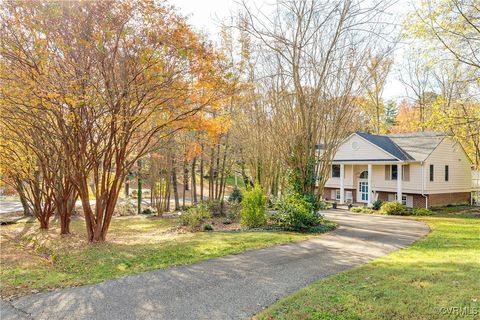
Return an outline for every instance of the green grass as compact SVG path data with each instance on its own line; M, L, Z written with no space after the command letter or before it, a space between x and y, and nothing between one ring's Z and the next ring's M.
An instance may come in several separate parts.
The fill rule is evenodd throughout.
M228 176L225 180L225 181L226 186L232 187L232 189L235 185L235 177L233 176ZM237 184L238 188L243 189L245 188L245 184L243 179L241 176L237 176Z
M453 206L449 206L435 207L431 208L432 211L437 214L441 214L460 213L466 210L474 209L476 208L469 205L451 205Z
M480 219L470 216L432 216L417 218L427 223L433 231L425 238L418 241L410 247L388 255L373 262L338 275L321 280L276 303L257 316L258 319L440 319L444 318L467 319L480 319Z
M19 295L49 288L66 287L97 283L110 279L145 271L192 263L217 257L294 241L306 239L316 235L285 232L261 232L227 233L215 232L203 233L178 233L174 231L179 221L172 219L119 219L112 222L106 244L89 245L85 241L84 221L72 221L73 235L60 239L56 224L48 234L40 232L36 223L25 223L0 227L1 245L0 275L2 296Z

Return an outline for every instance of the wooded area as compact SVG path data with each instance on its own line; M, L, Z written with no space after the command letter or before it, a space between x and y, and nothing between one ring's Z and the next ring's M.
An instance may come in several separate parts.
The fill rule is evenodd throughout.
M105 241L111 220L123 191L128 201L133 184L147 183L150 190L149 201L159 214L207 200L222 201L234 186L260 186L265 195L274 197L292 192L320 199L331 167L330 162L341 142L355 130L379 134L431 130L449 132L461 143L475 166L480 166L480 9L475 0L428 0L410 13L401 28L385 14L391 5L391 1L280 1L270 7L270 12L261 12L245 2L223 27L218 45L198 32L168 2L123 0L119 1L35 2L11 1L1 3L0 180L16 190L27 214L34 214L43 229L48 229L51 218L56 214L61 222L61 234L67 234L77 200L81 201L89 242ZM407 95L402 102L384 101L382 97L388 77L396 67L394 53L399 42L405 43L405 65L398 66L398 73ZM138 198L141 188L135 187Z

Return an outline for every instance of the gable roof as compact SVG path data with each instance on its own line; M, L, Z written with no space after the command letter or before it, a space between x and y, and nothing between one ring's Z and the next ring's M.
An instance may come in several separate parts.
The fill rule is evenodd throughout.
M416 132L412 133L396 134L388 135L389 138L403 150L409 154L413 158L418 161L425 161L428 157L437 147L444 139L448 135L441 132Z
M393 156L402 161L424 161L440 143L445 138L446 134L439 132L420 132L399 134L383 135L375 135L359 132L356 133L356 134L379 147Z
M370 142L398 159L403 161L416 160L406 153L398 146L387 136L383 135L375 135L359 132L356 133L356 134Z

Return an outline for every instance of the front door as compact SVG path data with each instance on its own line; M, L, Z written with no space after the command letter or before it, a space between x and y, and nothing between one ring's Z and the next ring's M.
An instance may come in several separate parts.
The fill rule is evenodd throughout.
M359 183L357 193L357 201L359 202L368 203L368 188L369 190L368 184L368 180L359 180Z

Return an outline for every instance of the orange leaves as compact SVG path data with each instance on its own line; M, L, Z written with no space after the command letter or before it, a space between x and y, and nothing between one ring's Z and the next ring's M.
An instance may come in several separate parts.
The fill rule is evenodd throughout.
M419 130L420 126L417 111L414 106L409 104L407 101L403 100L398 107L398 113L396 119L396 126L393 127L391 131L394 133L415 132Z

